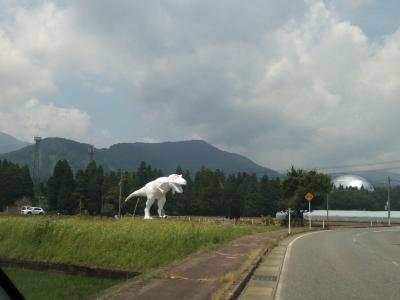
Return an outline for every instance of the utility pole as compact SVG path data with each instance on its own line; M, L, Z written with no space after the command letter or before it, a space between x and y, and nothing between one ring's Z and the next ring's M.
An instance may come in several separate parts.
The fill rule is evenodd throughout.
M121 207L122 191L122 169L120 169L120 174L119 191L119 200L118 213L118 217L121 218Z
M94 159L95 149L93 145L89 145L88 149L89 161L90 162L92 162Z
M309 202L309 209L308 213L309 219L309 230L311 230L311 201L307 201Z
M42 140L42 137L38 136L34 136L35 147L34 150L34 157L32 174L33 174L34 193L34 197L33 201L32 206L38 205L39 206L41 205L40 200L40 144Z
M391 180L389 175L388 178L388 198L387 202L388 216L388 225L391 226L391 216L390 199L390 191L391 187L390 184Z

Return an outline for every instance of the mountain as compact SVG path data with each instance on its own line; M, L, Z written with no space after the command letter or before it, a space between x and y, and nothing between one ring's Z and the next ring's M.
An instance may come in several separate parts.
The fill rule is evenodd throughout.
M12 136L2 132L0 132L0 154L1 154L17 150L22 148L28 145L30 145L29 143L21 141L17 139Z
M131 171L136 170L142 160L154 168L161 169L165 175L175 172L177 166L181 166L183 170L188 170L193 174L203 166L212 169L219 169L229 174L240 172L256 173L258 175L266 174L271 177L277 177L278 173L273 170L260 166L244 156L223 151L201 140L194 140L190 141L155 143L122 143L113 145L109 148L103 149L95 149L94 159L107 171L120 169ZM44 138L40 144L40 168L41 178L48 178L52 173L57 160L64 159L68 160L72 168L75 172L80 169L84 169L89 161L88 149L90 145L85 143L81 143L74 141L61 138ZM27 164L31 169L33 164L34 145L30 145L19 150L12 152L0 155L0 159L6 159L19 164Z

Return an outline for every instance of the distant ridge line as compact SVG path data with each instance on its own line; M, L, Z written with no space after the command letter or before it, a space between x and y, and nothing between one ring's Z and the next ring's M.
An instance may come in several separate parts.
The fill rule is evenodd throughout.
M237 173L242 172L253 173L260 175L266 174L270 177L279 177L279 174L274 170L261 166L244 156L219 149L203 140L191 140L187 141L183 141L148 143L142 142L126 143L128 142L114 144L107 148L96 148L94 159L98 164L102 165L106 172L121 169L129 171L136 170L142 160L154 168L161 169L164 174L170 174L175 172L179 165L184 171L188 170L192 175L203 167L203 166L213 170L218 169L227 174ZM48 178L52 173L54 167L57 161L63 159L67 160L70 164L74 172L80 169L86 168L89 160L89 156L87 150L90 144L63 138L56 137L52 138L44 138L41 142L41 173L43 178ZM21 149L0 155L0 159L7 159L15 163L26 164L31 168L32 166L32 158L34 147L30 145Z

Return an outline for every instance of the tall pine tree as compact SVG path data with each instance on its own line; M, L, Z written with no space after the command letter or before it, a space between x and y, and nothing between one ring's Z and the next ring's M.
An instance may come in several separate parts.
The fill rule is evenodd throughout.
M67 160L61 160L56 163L53 174L49 179L47 185L48 204L50 210L59 212L65 214L74 214L77 210L77 200L73 197L74 185L73 173L69 164Z

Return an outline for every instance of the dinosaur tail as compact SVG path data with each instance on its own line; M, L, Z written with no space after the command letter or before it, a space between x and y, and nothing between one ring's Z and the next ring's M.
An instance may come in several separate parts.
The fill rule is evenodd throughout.
M146 194L145 187L143 187L140 189L135 191L128 196L125 200L125 202L126 202L130 199L134 197L146 197Z

